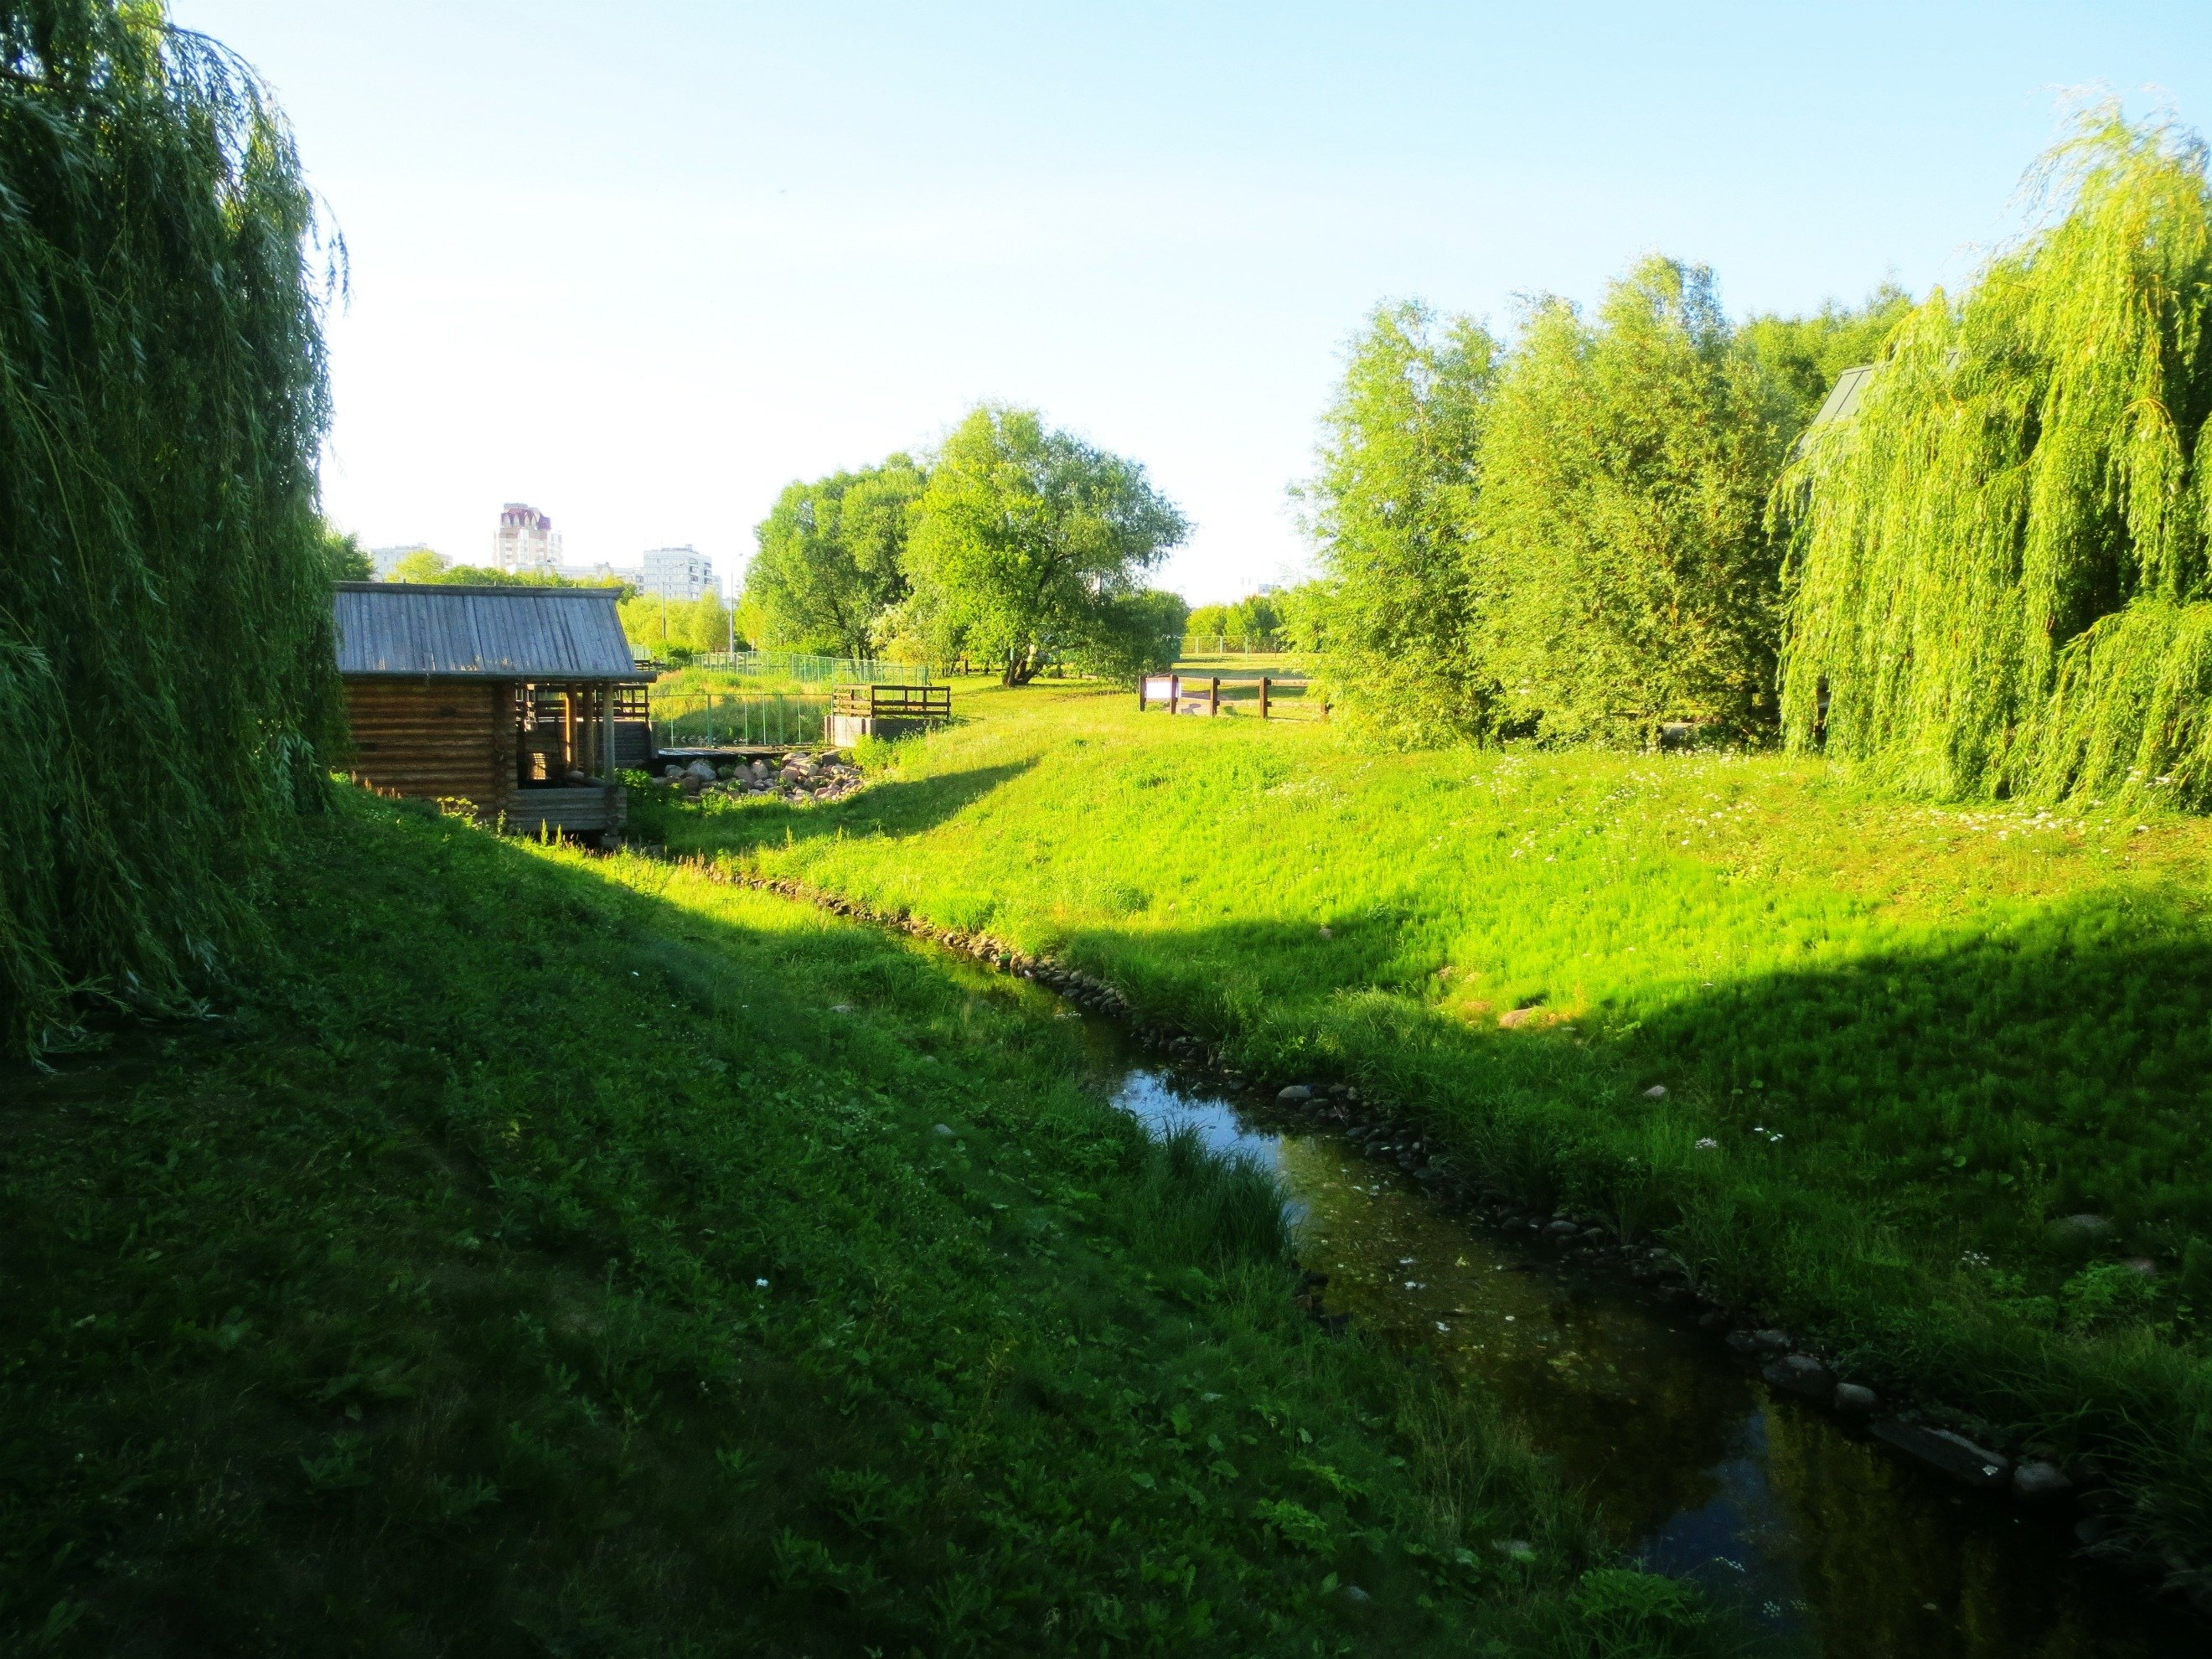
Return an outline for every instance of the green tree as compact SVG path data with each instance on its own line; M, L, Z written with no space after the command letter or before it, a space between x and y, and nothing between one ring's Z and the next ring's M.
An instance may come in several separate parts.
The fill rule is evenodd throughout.
M781 647L854 657L866 655L885 613L907 596L906 553L927 480L922 469L908 455L896 453L878 465L787 485L756 533L759 549L747 574L744 600L758 612L767 641Z
M1194 608L1189 611L1187 620L1189 638L1201 641L1213 640L1225 635L1228 630L1229 605L1212 604Z
M1963 295L1933 295L1893 332L1852 419L1815 428L1785 485L1796 517L1783 705L1790 743L1871 762L1911 787L1980 797L2148 796L2203 809L2212 799L2212 191L2203 141L2170 125L2130 126L2112 106L2095 111L2039 166L2053 213L1995 257Z
M1773 425L1771 393L1753 356L1736 344L1708 270L1654 256L1612 287L1594 324L1556 299L1533 307L1498 385L1481 459L1485 487L1475 509L1474 662L1498 683L1504 720L1560 740L1649 741L1662 720L1696 720L1745 733L1771 728L1778 622L1778 548L1765 526L1765 504L1786 442Z
M716 593L709 592L690 600L668 599L652 594L637 594L621 602L620 613L624 632L633 647L652 651L655 655L684 657L724 651L730 643L732 629L732 614Z
M1000 665L1002 684L1022 685L1061 653L1095 651L1123 624L1120 603L1140 592L1140 578L1188 534L1184 515L1150 484L1141 465L1051 428L1032 410L988 405L977 408L950 435L930 474L908 561L915 592L908 623L945 644Z
M1738 340L1757 364L1768 390L1770 418L1779 432L1793 439L1803 431L1844 369L1875 361L1893 328L1914 308L1910 295L1887 283L1856 307L1830 302L1811 316L1758 315L1745 322L1737 331Z
M332 582L368 580L374 577L374 562L355 533L340 532L325 520L321 525L322 554Z
M1475 606L1469 540L1484 464L1480 447L1496 367L1497 343L1466 317L1441 318L1419 301L1380 306L1352 343L1336 395L1323 418L1316 475L1297 492L1306 504L1303 521L1328 574L1329 659L1326 677L1353 720L1411 743L1486 734L1492 728L1495 684L1470 647Z
M452 568L451 562L434 550L425 548L409 554L394 563L386 579L390 581L405 583L437 583L444 581Z
M67 1033L88 998L141 1010L184 1007L226 978L261 925L254 907L289 818L321 803L344 716L332 648L331 572L314 470L330 413L320 316L335 275L317 254L320 231L289 128L262 82L218 44L170 24L161 6L104 0L0 0L0 1048L18 1058Z
M1065 655L1078 672L1113 683L1131 684L1144 674L1167 670L1181 653L1188 622L1188 608L1180 595L1158 589L1110 599L1096 614L1091 629L1072 643Z

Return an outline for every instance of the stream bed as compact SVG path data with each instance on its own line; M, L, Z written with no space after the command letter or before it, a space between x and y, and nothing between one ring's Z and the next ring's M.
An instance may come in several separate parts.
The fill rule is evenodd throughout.
M1621 1548L1650 1570L1692 1580L1770 1638L1775 1651L1839 1659L2148 1659L2212 1652L2206 1627L2076 1553L2069 1505L2034 1508L1958 1489L1808 1403L1773 1391L1710 1335L1611 1274L1566 1263L1449 1212L1416 1183L1334 1133L1267 1127L1258 1111L1133 1056L1118 1026L1085 1019L1116 1103L1157 1133L1188 1124L1217 1150L1259 1160L1283 1183L1305 1266L1329 1274L1326 1303L1369 1331L1426 1349L1492 1389L1569 1483L1586 1490Z

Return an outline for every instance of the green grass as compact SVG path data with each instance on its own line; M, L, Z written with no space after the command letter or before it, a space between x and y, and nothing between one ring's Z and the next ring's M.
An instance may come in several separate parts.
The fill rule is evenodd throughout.
M2212 1546L2212 1376L2203 1316L2212 1308L2212 935L2204 905L2212 827L2203 821L1952 810L1883 794L1820 763L1715 755L1363 754L1321 726L1139 717L1129 697L1038 689L968 694L961 726L872 755L880 781L832 810L761 804L678 812L663 826L673 846L1000 937L1110 976L1146 1010L1206 1035L1261 1076L1344 1078L1388 1091L1516 1196L1604 1207L1629 1227L1662 1230L1717 1295L1820 1335L1866 1379L1960 1407L2060 1449L2098 1449L2138 1498L2142 1533L2197 1553ZM2085 1210L2110 1215L2118 1230L2100 1250L2073 1254L2046 1237L2048 1220ZM2160 1269L2151 1286L2114 1264L2140 1253Z
M1253 1170L1145 1138L1091 1087L1080 1043L1037 994L817 913L640 858L586 859L344 792L285 868L261 984L204 1024L136 1030L50 1078L10 1074L0 1137L0 1647L18 1653L707 1654L1340 1653L1696 1654L1714 1643L1680 1592L1608 1565L1590 1523L1478 1398L1297 1316L1277 1196ZM1534 1563L1492 1547L1532 1540Z

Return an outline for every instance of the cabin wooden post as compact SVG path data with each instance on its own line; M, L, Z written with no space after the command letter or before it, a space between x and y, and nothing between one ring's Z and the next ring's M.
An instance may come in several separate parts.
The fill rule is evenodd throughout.
M1220 676L1212 677L1210 683L1207 713L1210 717L1218 716L1220 712Z
M1261 678L1259 701L1260 716L1264 722L1270 718L1271 678L1264 675Z
M1180 675L1171 675L1170 678L1170 694L1169 705L1171 716L1182 714L1182 684Z

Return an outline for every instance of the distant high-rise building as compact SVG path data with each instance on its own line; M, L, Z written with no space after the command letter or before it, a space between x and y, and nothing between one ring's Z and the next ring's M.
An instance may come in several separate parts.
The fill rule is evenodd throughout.
M413 554L433 551L428 544L418 543L408 544L368 549L372 562L375 579L380 580L389 580L394 568L404 560Z
M495 566L507 572L555 572L561 563L562 537L553 530L550 516L526 503L509 502L503 505L495 538Z
M648 550L643 553L640 592L643 594L673 600L691 601L710 592L720 596L711 560L688 545Z

